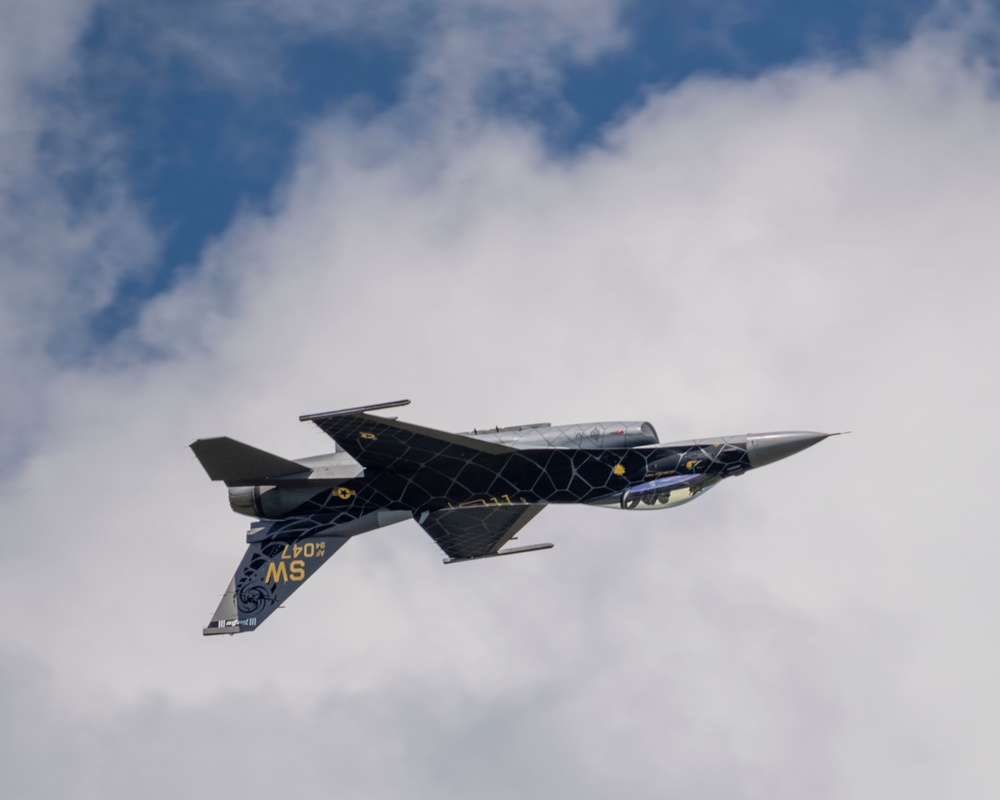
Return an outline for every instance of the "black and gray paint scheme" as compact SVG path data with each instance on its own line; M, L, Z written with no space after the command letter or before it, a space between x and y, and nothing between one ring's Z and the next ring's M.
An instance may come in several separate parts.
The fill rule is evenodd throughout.
M315 423L336 442L337 452L290 461L225 437L198 440L190 446L211 478L227 484L232 510L259 519L250 526L247 550L204 634L230 634L254 630L351 537L412 518L437 542L451 563L551 548L551 543L501 549L548 504L581 504L631 510L665 509L691 501L722 480L797 453L832 434L809 432L785 432L729 436L661 444L651 423L620 421L558 426L543 423L452 434L369 413L410 403L405 400L299 417Z

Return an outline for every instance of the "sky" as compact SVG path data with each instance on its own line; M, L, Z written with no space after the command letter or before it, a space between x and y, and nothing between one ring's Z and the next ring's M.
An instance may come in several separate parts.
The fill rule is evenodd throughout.
M1000 172L1000 15L990 2L667 2L496 0L324 4L298 0L150 3L109 0L9 0L0 9L0 490L6 533L0 573L12 605L0 622L0 794L8 798L328 795L371 798L433 797L990 797L1000 788L1000 646L995 637L1000 549L993 524L995 422ZM521 543L555 542L548 552L446 567L435 544L412 522L357 537L251 636L201 636L245 548L246 527L186 447L194 438L227 435L289 458L329 451L329 440L297 415L410 397L405 419L450 431L529 422L650 419L664 440L775 430L854 431L719 487L699 501L658 515L551 507L520 534Z

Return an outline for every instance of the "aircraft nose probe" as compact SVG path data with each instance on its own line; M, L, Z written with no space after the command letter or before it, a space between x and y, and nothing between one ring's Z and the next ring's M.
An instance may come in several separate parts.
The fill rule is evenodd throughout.
M747 439L747 449L750 465L754 468L770 464L802 451L831 436L840 435L839 433L805 432L798 431L794 432L780 432L757 434L748 434Z

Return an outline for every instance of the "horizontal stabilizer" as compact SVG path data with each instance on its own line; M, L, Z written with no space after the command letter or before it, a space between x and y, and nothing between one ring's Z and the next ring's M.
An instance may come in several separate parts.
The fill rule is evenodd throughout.
M200 439L189 445L212 480L220 480L231 486L265 483L272 478L309 473L309 468L296 462L288 460L245 444L227 437L219 437L208 439Z

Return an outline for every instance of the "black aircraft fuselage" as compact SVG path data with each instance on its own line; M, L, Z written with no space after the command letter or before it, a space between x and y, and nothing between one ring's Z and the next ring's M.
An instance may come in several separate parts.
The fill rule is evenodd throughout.
M413 517L442 548L450 563L551 547L547 544L499 549L547 505L575 503L631 510L663 509L689 502L720 481L796 453L826 438L830 434L803 432L752 434L661 444L649 422L611 422L562 426L539 424L454 434L373 415L367 412L409 403L399 402L306 416L334 439L340 449L334 453L290 461L224 437L193 442L192 448L212 479L226 481L233 510L259 519L246 537L250 546L205 634L252 630L352 536Z
M230 490L234 497L243 498L249 488L254 497L253 516L274 519L300 515L323 517L333 523L355 519L378 510L398 510L416 513L463 506L511 504L561 504L580 503L629 508L624 498L635 491L656 489L656 480L686 476L695 484L706 488L723 478L738 475L751 468L745 436L658 446L590 450L584 449L521 450L511 454L474 453L464 458L448 455L432 456L425 462L406 471L387 467L366 467L364 476L342 482L334 489L318 490L307 487L255 486ZM669 492L664 491L660 505L666 505ZM237 503L241 511L248 507Z

